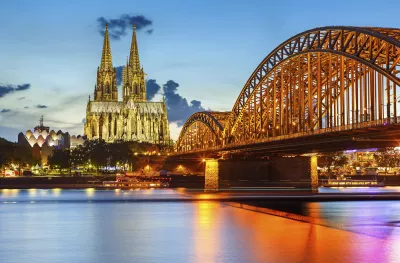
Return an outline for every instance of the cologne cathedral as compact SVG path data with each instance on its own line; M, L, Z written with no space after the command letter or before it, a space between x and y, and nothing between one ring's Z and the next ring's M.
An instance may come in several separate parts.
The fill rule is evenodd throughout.
M122 73L122 101L118 101L118 95L116 69L113 66L108 30L108 25L106 25L101 61L100 66L97 71L97 82L94 89L94 97L92 101L89 95L86 112L86 122L84 128L84 134L90 139L94 139L101 138L108 142L118 140L147 142L157 144L167 144L170 140L170 135L165 101L159 102L151 102L146 100L146 87L145 74L140 65L136 35L136 28L134 25L129 59L127 61Z

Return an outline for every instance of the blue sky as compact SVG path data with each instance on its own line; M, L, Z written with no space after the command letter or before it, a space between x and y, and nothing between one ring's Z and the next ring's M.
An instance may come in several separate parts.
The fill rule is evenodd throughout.
M143 30L138 32L139 51L141 62L149 79L155 79L160 86L171 80L179 84L177 92L188 101L198 100L205 109L226 111L231 109L241 89L255 68L272 49L293 35L315 27L333 25L400 27L399 11L400 1L391 0L382 2L376 1L265 1L133 1L20 1L16 0L0 2L0 86L30 84L30 89L12 92L0 98L0 136L15 141L19 132L34 128L43 113L45 124L56 130L61 129L72 134L83 134L82 120L85 116L85 111L88 95L92 95L96 79L96 70L100 62L103 39L98 30L97 18L115 19L124 14L141 15L152 21L152 25L146 28L155 30L149 35ZM120 40L111 40L114 67L124 65L129 52L131 37L131 28ZM171 126L172 137L176 138L180 129L174 122ZM43 104L48 108L37 108ZM160 100L161 94L153 99Z

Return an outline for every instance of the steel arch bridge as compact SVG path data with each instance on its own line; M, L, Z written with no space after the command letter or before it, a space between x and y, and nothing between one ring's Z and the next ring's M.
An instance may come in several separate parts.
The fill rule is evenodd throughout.
M351 130L367 127L377 127L397 123L398 89L400 85L400 29L363 27L333 26L312 29L291 37L273 50L258 66L245 84L236 101L231 112L224 114L225 118L222 125L216 118L212 119L213 112L197 113L191 116L185 124L178 139L177 148L178 153L203 149L227 149L234 146L306 136L313 134L322 134L337 131ZM195 124L203 127L197 138L188 132ZM213 140L213 143L208 143L202 139Z

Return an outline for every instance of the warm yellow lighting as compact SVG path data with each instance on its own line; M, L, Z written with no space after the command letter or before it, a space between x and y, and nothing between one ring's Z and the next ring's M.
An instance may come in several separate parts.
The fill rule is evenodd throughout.
M203 162L205 162L207 160L203 158L202 161Z
M32 197L32 196L36 196L36 192L37 193L35 188L30 188L32 189L28 189L28 195Z
M137 153L136 151L134 154L135 156L139 154Z
M212 159L206 161L205 174L205 190L210 190L214 191L218 190L218 185L219 169L219 165L218 160Z
M93 188L87 188L85 189L86 195L86 196L90 197L94 196L95 192L95 189Z
M54 196L59 196L61 192L62 189L60 188L54 188L53 187L52 192Z

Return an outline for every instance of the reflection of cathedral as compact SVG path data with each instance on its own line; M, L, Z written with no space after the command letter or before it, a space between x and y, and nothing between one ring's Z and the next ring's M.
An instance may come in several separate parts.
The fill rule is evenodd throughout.
M127 140L134 140L155 143L165 143L169 142L169 129L167 115L167 111L165 101L161 102L148 102L146 98L146 89L145 74L143 70L140 66L136 36L136 30L134 26L129 60L123 70L122 79L122 101L118 101L118 94L116 78L116 70L113 66L108 31L108 26L106 26L101 62L100 66L97 71L97 83L94 90L94 101L88 100L86 114L86 121L84 129L84 133L90 139L101 138L110 142L118 139Z

